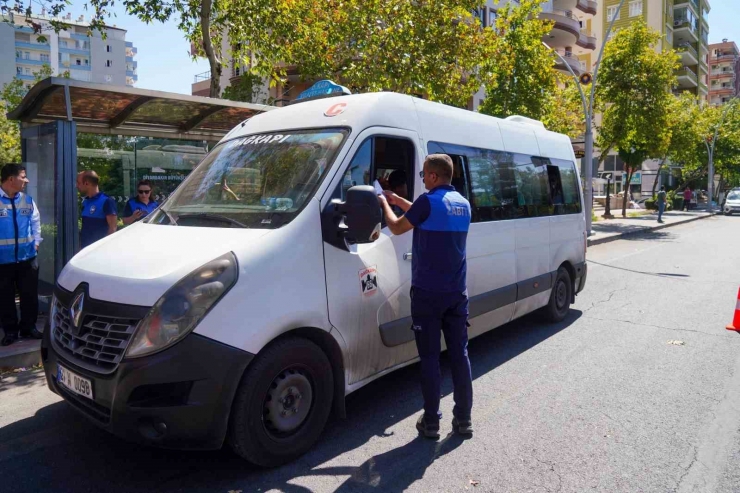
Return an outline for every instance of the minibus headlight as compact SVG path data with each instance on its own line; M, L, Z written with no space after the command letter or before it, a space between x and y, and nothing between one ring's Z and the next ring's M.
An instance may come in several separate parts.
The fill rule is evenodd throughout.
M140 323L133 339L126 353L127 357L141 357L161 350L172 345L191 332L221 297L235 284L238 274L237 262L234 254L230 252L203 265L179 281L162 296Z

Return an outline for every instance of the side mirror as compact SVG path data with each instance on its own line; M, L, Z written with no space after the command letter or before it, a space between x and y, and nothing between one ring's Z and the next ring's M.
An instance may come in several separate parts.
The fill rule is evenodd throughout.
M362 185L350 188L346 193L346 199L343 203L340 199L333 199L324 212L322 219L322 227L324 240L339 248L348 250L348 243L362 244L373 242L379 238L382 219L382 213L374 187Z

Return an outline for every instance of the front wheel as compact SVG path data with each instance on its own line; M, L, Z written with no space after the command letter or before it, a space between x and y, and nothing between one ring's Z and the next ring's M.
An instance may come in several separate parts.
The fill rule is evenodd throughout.
M564 267L560 267L557 272L556 278L552 290L548 305L543 309L544 315L547 320L554 323L562 321L567 315L569 311L572 298L572 293L573 287L569 273Z
M251 463L265 467L274 467L291 461L309 450L318 439L328 419L333 401L333 375L331 365L324 352L314 343L306 339L294 337L277 341L261 352L245 373L236 394L232 409L229 430L229 443L236 453Z

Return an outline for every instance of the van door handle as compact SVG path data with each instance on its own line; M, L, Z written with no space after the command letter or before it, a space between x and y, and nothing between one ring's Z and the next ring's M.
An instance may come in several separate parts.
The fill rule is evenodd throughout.
M403 259L407 261L411 261L412 259L412 252L408 252L403 254Z

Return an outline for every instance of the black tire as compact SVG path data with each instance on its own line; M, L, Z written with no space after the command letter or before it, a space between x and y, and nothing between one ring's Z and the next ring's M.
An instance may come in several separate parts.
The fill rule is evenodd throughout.
M554 323L561 322L568 315L572 298L573 285L568 271L563 267L559 267L557 274L552 290L548 305L543 310L543 314L547 320Z
M277 341L266 348L255 359L245 373L234 398L229 425L228 440L233 450L240 456L253 464L264 467L274 467L291 461L308 451L319 438L329 417L333 399L333 376L331 364L323 351L316 344L306 339L294 337Z

